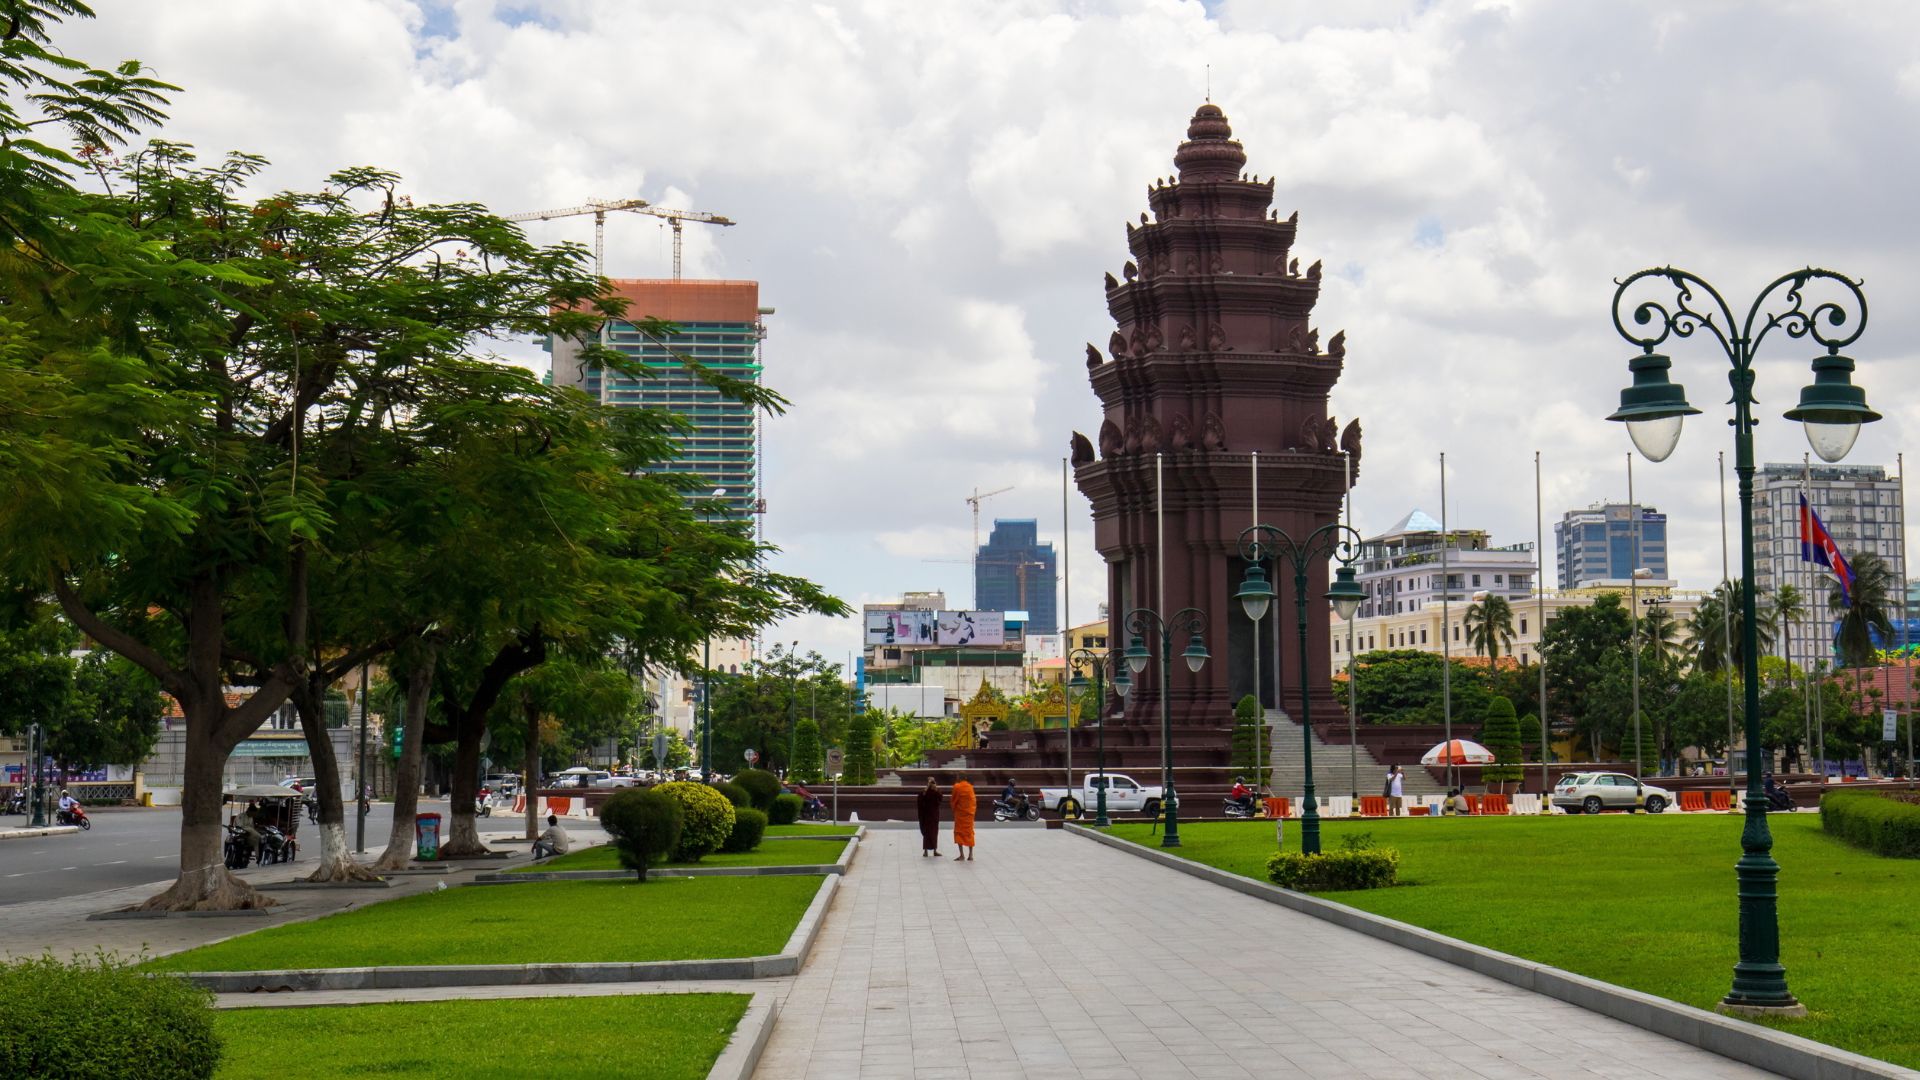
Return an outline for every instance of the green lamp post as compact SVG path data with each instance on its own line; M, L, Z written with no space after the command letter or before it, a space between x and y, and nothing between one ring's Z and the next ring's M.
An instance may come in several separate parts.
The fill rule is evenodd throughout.
M1811 448L1826 462L1840 461L1852 447L1861 424L1881 419L1850 380L1855 363L1839 351L1858 339L1866 324L1867 304L1859 282L1829 270L1810 268L1780 276L1755 296L1743 322L1710 283L1688 271L1666 267L1641 270L1620 281L1613 302L1613 322L1620 336L1642 350L1628 362L1634 382L1620 393L1620 406L1608 419L1625 423L1635 447L1652 462L1664 461L1676 448L1684 417L1700 413L1687 402L1683 387L1669 380L1670 358L1654 350L1670 338L1709 337L1718 343L1729 363L1741 529L1742 677L1744 691L1747 786L1741 857L1736 864L1739 911L1739 958L1722 1010L1749 1015L1794 1016L1806 1011L1790 992L1779 956L1777 875L1762 783L1753 511L1755 353L1770 331L1780 329L1793 339L1810 339L1826 351L1811 362L1815 381L1802 390L1798 405L1783 416L1802 422ZM1671 299L1631 299L1627 294L1637 286L1673 289ZM1826 298L1809 298L1814 287ZM1632 330L1622 317L1631 310Z
M1084 662L1090 666L1097 713L1097 770L1099 778L1096 794L1096 827L1109 827L1107 780L1104 753L1105 700L1102 679L1106 665L1114 661L1117 670L1113 682L1113 690L1124 702L1131 690L1131 677L1125 665L1119 663L1120 653L1109 651L1098 652L1085 648L1077 648L1070 651L1067 663L1074 673L1069 683L1070 690L1076 693L1087 689L1088 679L1080 673L1080 665ZM1070 701L1069 729L1071 729L1071 711L1077 707Z
M1157 643L1160 663L1159 688L1162 731L1162 805L1165 821L1160 847L1181 847L1178 831L1178 801L1173 772L1169 692L1173 646L1176 635L1182 632L1189 634L1187 647L1181 654L1191 672L1198 673L1210 657L1203 640L1206 613L1197 608L1188 606L1165 619L1149 608L1137 608L1128 613L1124 623L1130 634L1129 646L1123 654L1127 667L1135 674L1140 673L1156 653L1148 645L1149 634Z
M1303 748L1304 789L1301 822L1301 853L1314 855L1321 851L1320 828L1313 762L1308 667L1308 570L1316 560L1332 557L1341 562L1326 597L1343 620L1351 620L1365 597L1351 563L1357 554L1359 533L1337 521L1319 528L1298 544L1284 531L1264 523L1248 527L1240 536L1241 556L1248 566L1237 596L1250 620L1257 624L1265 615L1275 594L1263 566L1268 558L1275 560L1276 577L1283 557L1290 563L1293 573L1300 672L1299 678Z

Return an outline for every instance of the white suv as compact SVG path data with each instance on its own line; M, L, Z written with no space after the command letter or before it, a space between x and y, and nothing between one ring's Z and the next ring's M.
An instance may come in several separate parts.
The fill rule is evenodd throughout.
M1558 781L1552 795L1552 805L1569 813L1596 814L1608 809L1632 810L1641 807L1648 813L1658 814L1674 802L1673 794L1666 789L1651 785L1626 774L1611 772L1569 774Z

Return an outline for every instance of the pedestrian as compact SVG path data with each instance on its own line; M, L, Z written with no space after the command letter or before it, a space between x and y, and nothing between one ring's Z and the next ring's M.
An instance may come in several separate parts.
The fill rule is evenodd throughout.
M1402 816L1404 811L1404 775L1399 765L1395 764L1391 766L1386 779L1384 794L1388 797L1390 816Z
M922 840L922 857L939 856L938 838L942 797L935 779L929 776L926 786L917 795L918 820Z
M976 798L973 786L962 777L953 784L951 795L953 818L953 839L960 853L956 855L956 861L971 861L975 844L975 818L977 809Z
M552 856L568 854L571 849L571 841L569 832L558 823L557 816L550 813L547 818L548 827L534 843L532 849L532 858L536 861Z
M1461 788L1454 788L1449 791L1446 803L1446 811L1450 814L1458 816L1469 816L1473 814L1472 802Z

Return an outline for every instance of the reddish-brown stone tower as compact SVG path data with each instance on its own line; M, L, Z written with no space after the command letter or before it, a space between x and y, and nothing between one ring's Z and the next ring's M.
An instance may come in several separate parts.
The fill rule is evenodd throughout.
M1160 609L1155 476L1156 454L1162 464L1166 546L1164 616L1190 605L1206 612L1205 640L1213 659L1195 676L1175 657L1170 699L1175 724L1217 726L1231 724L1231 703L1254 689L1254 654L1259 649L1261 700L1298 715L1300 668L1291 568L1275 576L1276 600L1258 635L1233 596L1244 572L1237 538L1253 521L1251 462L1259 454L1259 518L1301 540L1338 514L1344 483L1342 454L1352 457L1357 477L1360 436L1357 421L1337 437L1327 398L1343 367L1344 335L1334 334L1323 353L1309 320L1322 277L1318 261L1301 273L1291 254L1298 214L1282 220L1270 208L1274 185L1245 175L1246 157L1219 106L1200 106L1174 158L1178 178L1158 181L1147 192L1153 215L1126 227L1130 253L1121 280L1106 276L1107 304L1117 325L1104 356L1088 345L1089 380L1105 411L1096 446L1077 432L1071 440L1077 484L1093 503L1096 546L1108 565L1110 643L1126 646L1125 613L1140 607ZM1310 574L1307 677L1317 717L1337 715L1329 687L1327 568L1323 561ZM1158 724L1158 664L1139 675L1126 716L1133 722ZM1281 669L1275 686L1275 627Z

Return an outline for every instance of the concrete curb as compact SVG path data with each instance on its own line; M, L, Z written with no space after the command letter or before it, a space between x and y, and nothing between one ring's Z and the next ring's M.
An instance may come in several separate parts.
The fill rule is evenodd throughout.
M1799 1080L1916 1080L1918 1072L1757 1024L1742 1021L1541 964L1302 893L1298 893L1113 837L1085 826L1069 825L1067 831L1187 874L1529 990L1742 1063Z
M264 890L293 890L310 889L314 890L341 889L386 889L394 887L394 882L384 879L373 881L314 882L298 879L288 881L256 884L254 888Z
M778 1013L778 1005L772 993L761 991L754 994L728 1042L707 1075L707 1080L751 1080L771 1035Z
M217 993L279 991L346 990L576 983L745 980L797 975L817 937L839 882L839 875L827 876L780 954L752 957L644 962L413 966L182 973L177 976Z
M864 838L868 828L864 825L860 825L854 832L834 835L797 835L765 836L762 842L781 841L843 841L851 838L856 840Z
M40 838L48 836L75 833L81 831L78 826L49 826L44 828L37 828L26 827L4 830L0 830L0 840Z
M267 918L272 916L273 911L263 908L204 911L129 910L123 909L98 912L88 915L85 921L110 921L176 918Z

